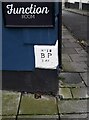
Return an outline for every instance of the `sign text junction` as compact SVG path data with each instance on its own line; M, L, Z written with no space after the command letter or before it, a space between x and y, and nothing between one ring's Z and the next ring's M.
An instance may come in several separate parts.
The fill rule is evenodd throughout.
M36 3L26 2L4 2L3 5L3 10L5 22L6 26L11 27L53 27L54 23L54 3L36 2L38 3L34 2Z

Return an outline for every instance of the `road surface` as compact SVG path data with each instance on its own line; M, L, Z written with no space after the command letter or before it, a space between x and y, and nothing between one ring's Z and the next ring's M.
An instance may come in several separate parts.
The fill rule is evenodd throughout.
M88 33L89 29L88 26L88 22L87 22L89 18L88 16L85 16L71 12L67 11L68 10L63 10L63 23L76 37L77 38L81 40L83 40L87 42L88 44L88 37L89 39Z

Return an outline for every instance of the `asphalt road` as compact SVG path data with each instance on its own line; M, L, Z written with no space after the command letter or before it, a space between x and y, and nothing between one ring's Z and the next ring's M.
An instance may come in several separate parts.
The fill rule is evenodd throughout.
M74 13L64 10L63 11L63 23L76 37L77 38L81 40L83 40L87 42L88 44L88 37L89 39L88 33L89 29L88 24L87 20L88 22L89 17Z

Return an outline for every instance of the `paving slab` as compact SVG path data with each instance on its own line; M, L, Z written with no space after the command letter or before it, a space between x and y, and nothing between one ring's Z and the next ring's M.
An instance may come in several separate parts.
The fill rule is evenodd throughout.
M87 61L88 71L89 69L89 61L88 63L89 60L87 60Z
M57 115L57 110L56 101L55 97L44 96L43 95L41 99L36 99L32 96L34 95L28 94L24 94L22 97L20 108L19 113L21 115Z
M61 114L60 116L60 120L88 120L87 117L87 113L85 114L64 114L66 115Z
M20 97L20 93L16 92L4 91L2 93L2 115L13 116L15 116L17 113L17 111L19 103Z
M64 45L64 47L73 48L81 48L81 47L78 43L74 42L66 42L68 43L63 43Z
M69 88L59 88L59 96L60 94L63 98L64 99L68 99L72 98L71 92Z
M62 38L62 42L65 43L72 43L68 40L71 40L68 38Z
M62 32L65 31L69 31L64 27L62 27Z
M66 61L70 62L71 60L71 59L68 54L62 54L62 61Z
M62 42L66 42L69 41L69 38L64 38L66 37L62 36Z
M53 116L47 115L41 115L35 116L36 115L31 116L33 115L28 116L30 115L26 116L28 115L24 115L22 116L18 116L18 120L58 120L58 115Z
M88 81L88 73L86 72L82 73L80 73L81 76L86 85L89 86Z
M2 116L0 116L0 120L2 120Z
M86 72L87 70L87 64L84 62L71 62L71 66L74 67L75 71L78 72Z
M62 63L63 71L76 72L87 72L87 64L84 62L67 62L63 61Z
M72 114L76 113L74 114L79 113L85 113L89 112L87 108L87 101L89 100L59 100L58 107L59 105L59 113L64 114L70 113Z
M62 53L65 54L77 54L77 50L76 52L75 48L67 48L63 47L62 49Z
M64 73L60 73L59 78L59 83L60 87L85 87L85 85L82 80L79 74L80 73L66 73L62 72Z
M70 56L72 60L72 61L77 62L82 62L87 61L87 56L84 54L79 55L81 54L70 54Z
M86 54L87 56L87 52L81 47L82 48L75 48L75 50L76 50L78 54Z
M66 43L65 44L69 42L71 41L67 38L66 40L66 38L62 38L62 43Z
M89 100L89 96L87 92L88 89L86 88L81 87L83 88L72 88L71 90L74 98L88 98Z
M62 31L62 35L64 36L69 34L69 31L66 29Z
M64 37L62 38L72 39L73 38L71 34L70 33L68 34L63 34Z
M76 42L77 42L75 38L70 39L68 40L73 43Z
M75 72L76 71L75 68L70 64L73 62L63 61L62 62L62 68L64 72Z
M16 120L16 116L2 116L2 119L0 120Z

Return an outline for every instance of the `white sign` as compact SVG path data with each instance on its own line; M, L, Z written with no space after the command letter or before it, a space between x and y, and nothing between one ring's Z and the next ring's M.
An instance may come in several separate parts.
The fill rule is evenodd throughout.
M58 39L55 45L36 45L34 46L35 54L35 67L38 68L43 68L52 69L56 69L58 65Z

